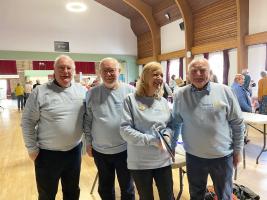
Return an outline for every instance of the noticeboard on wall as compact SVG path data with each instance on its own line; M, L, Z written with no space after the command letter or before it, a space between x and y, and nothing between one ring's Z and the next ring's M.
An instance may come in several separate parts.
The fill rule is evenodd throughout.
M54 48L56 52L69 52L69 42L59 41L54 41Z

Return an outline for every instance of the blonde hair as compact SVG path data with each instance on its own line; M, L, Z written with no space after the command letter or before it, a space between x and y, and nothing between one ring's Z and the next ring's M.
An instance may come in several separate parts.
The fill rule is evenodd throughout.
M137 87L136 94L139 96L147 96L146 91L147 91L149 86L148 85L148 75L158 70L162 70L162 67L160 63L156 62L148 62L144 67L142 72L140 76L140 78L137 82ZM158 89L154 95L154 97L158 99L162 97L163 93L163 83L159 91Z

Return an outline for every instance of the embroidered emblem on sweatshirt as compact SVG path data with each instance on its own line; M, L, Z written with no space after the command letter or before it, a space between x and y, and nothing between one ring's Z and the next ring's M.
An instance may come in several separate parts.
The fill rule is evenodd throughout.
M227 104L222 101L215 101L213 104L214 108L217 109L222 109L220 108L227 106L225 105Z
M138 104L138 109L142 111L143 111L148 107L146 105L139 103Z

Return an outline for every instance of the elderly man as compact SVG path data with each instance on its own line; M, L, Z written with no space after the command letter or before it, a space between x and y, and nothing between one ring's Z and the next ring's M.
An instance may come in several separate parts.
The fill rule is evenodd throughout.
M240 74L236 74L234 81L234 82L231 87L236 96L239 103L240 107L243 112L252 112L251 100L250 102L250 100L248 91L243 87L245 78L244 75Z
M191 200L204 200L208 174L211 176L218 199L232 199L232 179L233 169L241 160L244 137L244 125L241 111L237 101L230 87L209 81L210 71L210 67L208 61L204 59L194 60L189 64L189 72L188 77L191 83L177 91L174 101L173 114L175 126L182 126L182 136L186 153L186 162L189 185L189 189Z
M115 177L115 170L117 175L117 176L121 191L121 200L135 200L133 181L127 168L127 153L126 149L127 145L120 135L120 127L123 105L123 101L126 96L134 91L133 87L129 85L121 83L118 80L120 72L120 67L118 61L112 58L105 58L100 63L100 73L103 83L95 87L88 91L87 96L86 105L87 105L85 118L84 119L84 131L86 135L87 149L88 156L93 156L99 175L99 186L98 191L102 200L115 200L115 191L114 187Z
M69 56L62 55L55 60L54 69L54 75L55 79L51 82L36 87L28 98L22 118L22 127L24 139L30 158L34 161L35 167L36 179L39 196L38 200L54 200L57 192L59 179L61 179L61 182L64 200L78 200L80 192L79 184L81 161L81 145L83 118L85 110L85 105L84 101L86 92L80 84L72 83L73 76L75 71L75 65L73 60Z

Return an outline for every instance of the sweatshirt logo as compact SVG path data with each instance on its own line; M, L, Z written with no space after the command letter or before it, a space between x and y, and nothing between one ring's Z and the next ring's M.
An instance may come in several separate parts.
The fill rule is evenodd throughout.
M146 105L139 103L138 104L138 109L142 111L143 111L148 107Z

